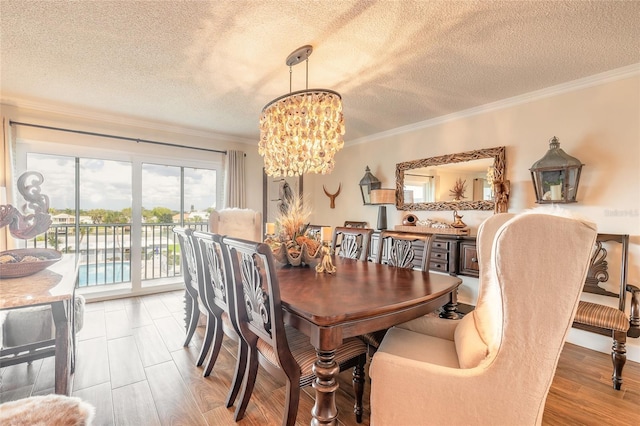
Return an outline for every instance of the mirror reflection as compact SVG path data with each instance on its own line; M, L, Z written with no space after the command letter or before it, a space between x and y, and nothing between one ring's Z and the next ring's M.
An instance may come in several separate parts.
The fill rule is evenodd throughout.
M504 175L504 147L497 147L405 162L396 164L396 207L401 210L493 210L495 206L495 182L502 182Z
M489 158L465 162L418 168L405 171L403 190L405 203L423 203L453 201L492 201L494 197L492 187L488 179L494 160Z

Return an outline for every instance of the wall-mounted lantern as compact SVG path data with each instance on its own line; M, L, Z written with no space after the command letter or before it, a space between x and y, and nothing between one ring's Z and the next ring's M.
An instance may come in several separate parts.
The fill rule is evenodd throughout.
M550 141L548 152L539 160L533 164L530 170L536 197L536 202L541 204L558 203L567 203L576 202L576 198L581 171L583 165L578 159L567 154L560 148L560 144L557 137L554 136Z
M360 189L362 194L363 204L367 205L371 204L371 190L381 188L381 184L380 180L375 177L370 171L369 167L367 165L365 174L363 178L359 181Z

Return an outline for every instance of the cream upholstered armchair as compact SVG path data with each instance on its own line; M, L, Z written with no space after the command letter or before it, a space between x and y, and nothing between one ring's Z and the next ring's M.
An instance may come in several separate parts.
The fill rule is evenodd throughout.
M209 229L211 233L230 236L235 238L239 238L254 241L262 241L262 213L250 209L228 208L217 211L212 211L209 217Z
M541 423L545 403L561 351L576 311L596 234L595 226L575 219L547 214L500 214L487 219L480 228L478 236L478 251L480 266L480 291L476 309L461 320L451 321L430 317L424 317L389 330L372 361L370 368L371 386L371 424L375 426L385 425L446 424L477 425L500 424L521 425Z

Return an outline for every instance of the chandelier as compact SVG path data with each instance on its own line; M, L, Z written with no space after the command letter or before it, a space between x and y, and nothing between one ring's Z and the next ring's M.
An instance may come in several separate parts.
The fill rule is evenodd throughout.
M290 70L290 93L276 98L263 108L260 119L260 129L259 154L264 157L265 171L268 176L297 176L306 173L315 173L326 174L331 172L335 166L334 156L344 145L343 136L345 132L340 93L325 89L308 89L308 58L313 50L312 46L306 45L294 51L287 57L286 62ZM306 61L306 89L294 92L291 91L292 67L303 61Z

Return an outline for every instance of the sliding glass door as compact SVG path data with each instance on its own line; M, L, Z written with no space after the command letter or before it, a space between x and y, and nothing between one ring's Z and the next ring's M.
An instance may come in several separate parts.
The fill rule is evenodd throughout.
M186 160L180 161L156 158L150 161L141 156L131 156L127 159L119 158L107 158L109 153L104 153L102 158L94 151L91 156L67 155L39 151L30 146L26 151L24 169L40 172L45 177L40 191L49 197L52 225L46 233L26 242L28 246L53 248L63 252L78 254L80 263L78 286L80 290L89 292L123 290L133 293L161 290L182 282L180 252L172 230L177 224L207 231L209 212L222 204L222 162L205 163Z

